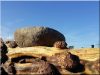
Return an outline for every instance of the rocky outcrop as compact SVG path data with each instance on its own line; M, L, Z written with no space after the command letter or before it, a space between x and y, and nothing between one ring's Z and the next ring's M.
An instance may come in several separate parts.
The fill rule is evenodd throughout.
M47 74L52 75L59 75L63 74L62 72L63 70L68 71L68 72L64 74L70 73L68 74L75 73L79 73L84 71L84 67L80 62L80 60L78 56L72 54L66 50L61 49L63 50L58 49L57 47L57 50L53 50L51 49L56 49L56 48L46 47L41 46L43 47L38 48L40 47L36 47L22 48L7 48L11 51L8 52L11 52L6 55L8 55L10 59L5 63L4 67L7 67L5 68L7 73L10 74L16 74L14 73L19 74L44 74L49 75Z
M16 30L16 32L14 34L14 40L16 41L6 41L6 46L2 39L0 39L1 57L1 73L2 75L6 74L4 75L12 74L10 75L28 74L37 75L35 74L42 75L64 75L68 74L70 75L74 74L79 75L90 74L94 73L98 74L100 68L99 64L100 64L99 60L95 61L96 62L91 62L83 60L80 60L78 56L71 53L69 51L67 47L67 43L64 41L66 41L64 35L59 32L58 31L51 28L45 27L31 27L27 28L24 28ZM90 73L87 72L90 72L90 70L94 71ZM8 46L9 48L7 48ZM8 51L6 50L8 49ZM8 58L9 56L9 60Z
M0 74L3 75L8 75L8 74L3 67L3 66L8 59L8 56L6 54L8 53L7 48L7 47L4 42L2 38L0 38L0 52L1 50L0 55L0 67L1 73Z
M14 34L14 38L16 42L19 47L25 47L40 46L47 46L52 47L53 46L55 42L60 41L65 41L65 39L64 35L59 32L58 31L51 28L45 27L30 27L28 28L24 28L16 30ZM61 44L62 46L62 43Z
M8 54L7 47L1 37L0 40L0 47L1 53L0 51L1 59L1 64L6 62L8 59L7 54L6 56L7 52Z
M79 57L70 53L71 52L66 52L62 53L58 53L48 58L47 60L52 63L56 65L57 66L59 66L63 69L65 69L71 72L75 72L75 73L84 71L84 65L81 64L80 61Z
M48 62L42 60L38 60L38 62L36 59L32 59L34 60L30 63L22 63L24 64L16 63L10 63L7 67L6 65L7 69L6 69L8 73L8 74L12 74L14 75L17 74L15 75L24 74L32 74L45 75L57 75L55 74L60 75L59 71L56 69L56 67Z

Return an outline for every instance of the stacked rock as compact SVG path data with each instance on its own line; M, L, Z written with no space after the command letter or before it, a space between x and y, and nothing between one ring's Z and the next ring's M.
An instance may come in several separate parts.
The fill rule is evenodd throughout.
M31 74L52 75L60 75L61 73L59 72L59 68L56 67L59 66L61 70L62 68L63 70L63 68L71 72L80 72L84 70L84 66L81 64L79 59L78 56L74 55L69 52L66 51L65 53L60 53L50 56L52 57L48 56L45 56L45 53L43 56L41 55L42 57L37 60L37 58L35 57L31 57L31 55L27 56L29 54L24 55L26 56L21 55L21 52L19 57L12 58L10 63L6 65L7 68L6 69L8 74L14 74L12 75L19 74ZM7 43L9 47L14 48L18 46L19 47L25 47L42 46L46 46L53 47L53 46L57 48L66 49L67 49L67 43L64 41L66 41L64 35L59 32L58 31L51 28L45 27L31 27L27 28L24 28L16 30L16 32L14 34L14 40L16 41L9 41L5 43ZM15 56L17 55L15 54L14 54Z

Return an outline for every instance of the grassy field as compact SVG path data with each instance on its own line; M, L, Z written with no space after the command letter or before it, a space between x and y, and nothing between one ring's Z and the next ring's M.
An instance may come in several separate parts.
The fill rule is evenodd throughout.
M94 61L99 58L100 53L100 49L98 48L83 48L79 49L74 49L69 51L74 54L79 56L81 60L82 59L92 61Z

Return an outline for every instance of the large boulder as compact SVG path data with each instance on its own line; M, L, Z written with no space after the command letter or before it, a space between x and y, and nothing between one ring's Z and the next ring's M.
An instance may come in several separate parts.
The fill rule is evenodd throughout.
M79 57L70 53L71 52L67 52L63 53L58 53L48 58L47 60L55 65L67 70L71 72L74 72L75 73L84 71L84 65L81 64L80 61Z
M45 27L29 27L27 28L17 29L14 34L14 38L16 42L19 47L25 47L40 46L47 46L52 47L53 46L55 42L60 41L65 41L65 39L64 35L59 32L58 31L51 28Z

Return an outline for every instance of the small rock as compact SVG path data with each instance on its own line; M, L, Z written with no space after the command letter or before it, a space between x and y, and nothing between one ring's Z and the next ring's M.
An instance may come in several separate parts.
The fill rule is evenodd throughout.
M67 43L64 41L58 41L54 43L54 47L62 49L66 49L67 47Z
M6 41L7 46L11 48L16 48L17 47L17 43L14 41Z

